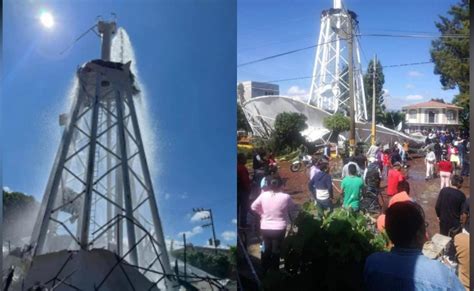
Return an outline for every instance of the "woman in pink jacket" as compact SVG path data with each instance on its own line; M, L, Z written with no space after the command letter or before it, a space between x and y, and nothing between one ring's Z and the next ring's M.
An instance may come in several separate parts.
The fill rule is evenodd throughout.
M260 227L264 245L264 251L262 255L262 266L265 272L269 269L274 269L278 271L280 259L280 251L281 245L286 233L286 230L289 219L295 217L297 210L297 206L293 203L291 197L287 194L280 191L283 185L282 179L278 177L274 177L270 181L268 190L262 193L252 204L250 208L261 216Z

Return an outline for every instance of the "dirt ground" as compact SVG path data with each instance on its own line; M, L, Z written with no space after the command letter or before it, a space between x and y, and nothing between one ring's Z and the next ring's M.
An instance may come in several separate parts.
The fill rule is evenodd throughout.
M410 185L410 196L414 198L423 208L425 212L427 222L429 223L428 230L428 234L432 237L435 233L439 232L439 227L434 207L440 190L440 179L436 178L425 182L425 174L426 168L422 158L416 158L409 161L408 178ZM285 180L285 186L284 191L292 196L294 203L301 204L309 200L309 193L307 185L309 177L309 169L294 173L289 170L290 162L279 162L279 170L280 176ZM330 165L336 186L340 187L339 173L334 173L336 168L340 168L340 161L332 161ZM469 179L465 178L462 189L467 198L469 196ZM335 190L335 198L341 195ZM382 180L382 187L385 186L386 180Z
M410 184L410 195L423 207L428 224L428 235L430 237L439 232L439 226L434 208L439 193L440 179L436 178L425 182L425 166L423 158L415 158L408 162L409 166L408 172L408 180ZM310 199L308 187L309 169L305 169L296 173L290 172L290 162L279 161L279 173L285 182L284 191L292 196L294 202L300 205ZM261 275L260 262L260 241L258 229L258 218L250 212L248 216L248 221L251 227L243 229L239 229L239 235L244 235L249 258L253 263L256 273ZM336 169L342 169L342 162L339 160L334 160L330 162L331 173L336 186L340 187L340 174ZM246 278L251 287L253 276L246 263L240 273L244 276L241 278ZM465 178L462 189L461 189L468 198L469 195L469 179ZM255 187L250 199L253 201L259 194L258 188ZM386 179L382 179L382 188L384 188L386 183ZM341 197L339 193L335 191L335 198Z

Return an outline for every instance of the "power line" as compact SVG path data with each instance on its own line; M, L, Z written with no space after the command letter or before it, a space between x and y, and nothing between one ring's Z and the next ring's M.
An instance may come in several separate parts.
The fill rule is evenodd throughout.
M436 35L420 34L359 34L356 36L363 36L384 37L391 37L410 38L469 38L469 35L457 34Z
M337 39L335 39L335 40L323 43L317 44L302 48L289 51L266 57L259 59L251 61L237 65L237 67L240 67L256 63L268 60L286 55L309 49L317 47L321 45L332 43L337 41Z
M398 34L400 35L394 34L353 34L357 37L363 36L376 37L391 37L414 38L468 38L468 35L455 34L447 35L424 35ZM285 52L258 59L237 65L237 67L242 67L248 65L253 64L283 56L294 53L313 48L317 47L321 45L332 43L337 41L337 38L335 40L323 43L313 45L306 47ZM346 38L341 38L338 40L346 40Z
M427 61L425 62L420 62L408 63L398 64L388 65L382 66L382 68L386 68L399 67L408 66L421 65L433 63L433 61ZM302 77L298 77L283 79L274 80L270 81L266 81L265 83L275 83L289 81L300 80L313 78L313 76L300 76ZM353 70L356 71L360 71L357 69ZM315 76L317 77L321 76L319 75Z

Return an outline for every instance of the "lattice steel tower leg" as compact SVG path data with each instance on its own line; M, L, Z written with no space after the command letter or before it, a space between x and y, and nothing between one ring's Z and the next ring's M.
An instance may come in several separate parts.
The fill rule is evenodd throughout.
M307 103L331 113L340 112L348 116L349 104L348 51L347 40L350 36L349 31L353 32L354 71L355 117L356 121L367 121L366 101L360 59L359 46L354 35L358 33L358 29L357 14L342 7L341 0L334 0L334 4L333 8L323 11L321 17L321 25L313 71L310 93ZM351 31L348 26L352 27Z
M77 70L78 87L44 195L39 214L32 236L33 255L39 255L66 249L71 250L90 250L94 248L103 248L122 256L131 264L136 266L153 281L164 280L168 288L172 288L173 283L166 274L172 274L152 183L146 157L134 100L138 92L129 63L110 62L112 38L116 31L116 23L99 21L97 27L102 37L102 59L90 61Z

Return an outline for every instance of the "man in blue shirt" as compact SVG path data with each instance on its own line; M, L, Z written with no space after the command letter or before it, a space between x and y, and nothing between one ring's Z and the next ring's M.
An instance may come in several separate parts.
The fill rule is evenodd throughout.
M403 202L397 202L386 210L385 227L388 235L394 246L390 252L381 252L375 253L369 256L366 261L364 273L365 290L464 290L464 288L454 272L437 260L432 260L422 254L421 250L426 240L425 236L426 228L423 210L418 204L408 201Z
M319 167L320 171L313 176L309 183L309 187L312 193L315 193L316 203L324 210L328 209L332 210L333 206L332 202L333 194L332 178L329 174L329 165L326 163L322 163Z

